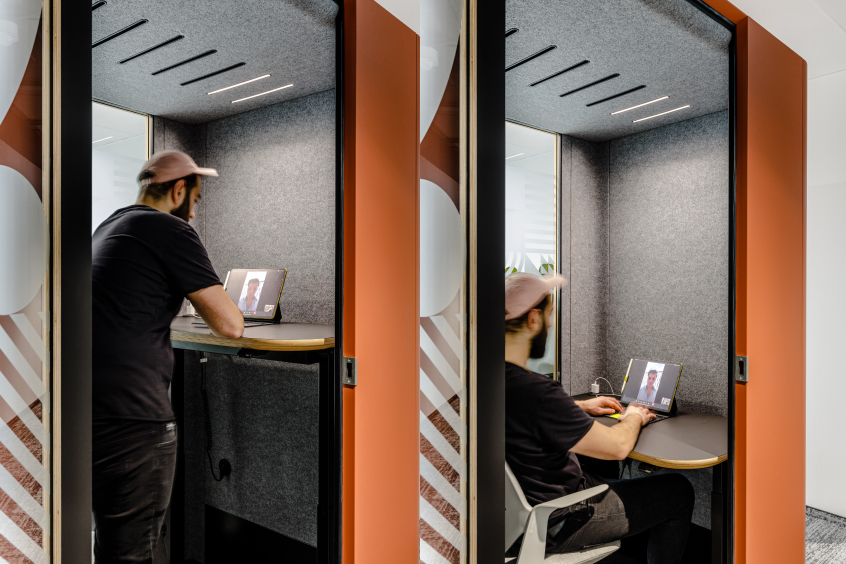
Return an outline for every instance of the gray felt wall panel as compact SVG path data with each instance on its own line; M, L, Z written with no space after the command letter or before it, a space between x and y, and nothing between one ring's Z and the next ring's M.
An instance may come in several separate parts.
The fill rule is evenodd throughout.
M318 392L317 367L288 364L229 356L217 356L214 362L209 362L207 375L215 445L213 459L226 458L232 463L233 475L217 483L208 471L204 472L205 480L206 503L315 547L316 537L318 490Z
M268 267L283 267L289 270L280 302L283 320L311 323L334 323L335 123L335 92L327 91L322 93L207 123L207 164L217 169L221 177L208 179L204 193L203 209L209 256L222 279L231 268Z
M573 138L571 142L572 156L570 223L570 245L571 249L570 272L571 317L570 324L571 348L570 389L573 394L589 392L590 384L599 376L606 376L607 318L609 274L608 269L609 236L608 223L608 154L609 148L607 143L592 143Z
M728 142L729 128L727 111L717 113L611 141L610 226L611 232L608 367L610 374L624 374L631 356L685 363L677 395L681 407L727 416L728 265Z
M191 154L200 166L216 167L221 177L205 179L202 199L193 222L221 279L231 268L280 266L290 269L280 301L283 321L334 323L335 103L333 90L199 125L187 125L160 118L154 119L154 150L177 149ZM318 413L317 368L210 354L207 365L216 459L227 458L233 465L233 475L218 484L211 476L204 450L197 353L186 353L185 422L182 437L186 445L186 556L204 562L203 512L205 503L316 547Z
M569 252L569 265L562 264L562 273L569 269L570 293L569 343L562 342L562 359L570 351L570 378L562 377L562 384L573 394L585 393L596 376L606 376L618 391L630 358L637 356L683 362L685 366L678 393L681 407L725 416L727 412L728 234L729 193L728 178L728 112L719 112L604 143L594 143L562 136L562 254ZM697 499L692 522L710 529L711 469L684 471L657 470L684 474L694 486ZM562 341L567 340L566 318L562 327Z

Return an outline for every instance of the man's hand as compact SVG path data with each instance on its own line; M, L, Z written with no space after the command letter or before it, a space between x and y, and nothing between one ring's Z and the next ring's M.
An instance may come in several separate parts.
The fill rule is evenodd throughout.
M645 425L650 421L657 418L656 414L644 407L632 404L630 404L619 418L621 422L630 417L638 417L641 421L641 426Z
M222 286L218 284L193 292L187 296L196 309L200 316L214 335L231 338L238 338L242 336L244 329L244 321L242 313L225 292Z
M612 414L616 412L622 412L623 408L620 402L614 398L600 396L589 400L578 401L576 402L579 407L588 414L596 416Z

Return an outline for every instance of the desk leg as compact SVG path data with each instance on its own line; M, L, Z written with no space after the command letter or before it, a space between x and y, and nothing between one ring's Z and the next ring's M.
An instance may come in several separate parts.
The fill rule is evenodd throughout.
M319 490L317 540L319 564L340 564L341 522L340 518L341 442L341 383L337 369L334 349L328 349L320 355L318 376L319 382Z
M184 546L185 528L184 524L185 514L184 510L185 500L184 484L185 480L184 429L184 351L180 349L174 349L174 361L173 378L171 384L171 401L177 423L178 434L176 470L170 505L170 529L167 533L170 540L170 564L183 564L185 555Z
M713 485L711 511L712 557L712 564L725 564L730 561L727 554L727 536L730 532L726 530L727 501L729 497L729 492L727 492L729 463L725 462L713 467Z

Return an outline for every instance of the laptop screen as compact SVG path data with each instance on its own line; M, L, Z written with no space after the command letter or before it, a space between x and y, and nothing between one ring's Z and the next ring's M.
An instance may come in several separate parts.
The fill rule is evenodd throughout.
M672 403L677 387L682 368L682 364L640 359L631 359L622 394L621 403L626 404L632 403L663 412L667 412L671 409Z
M228 275L224 287L227 294L238 306L245 319L273 319L287 272L286 269L233 269Z

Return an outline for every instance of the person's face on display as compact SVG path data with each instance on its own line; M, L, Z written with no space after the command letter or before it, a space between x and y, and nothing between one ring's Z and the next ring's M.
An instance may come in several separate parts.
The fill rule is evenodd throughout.
M533 359L539 359L545 357L546 346L548 335L548 331L552 324L552 312L553 308L551 300L544 309L541 315L538 315L541 327L538 333L534 335L531 341L531 345L529 357ZM536 315L541 310L533 310L532 315Z
M171 197L176 206L170 213L186 221L194 219L195 215L194 208L196 204L201 198L202 181L198 176L196 186L192 189L188 190L185 180L179 180L172 189Z
M255 295L259 284L254 282L248 285L248 287L247 294L248 298L253 298Z
M649 389L653 389L657 378L657 373L655 372L650 372L647 376L647 385Z

